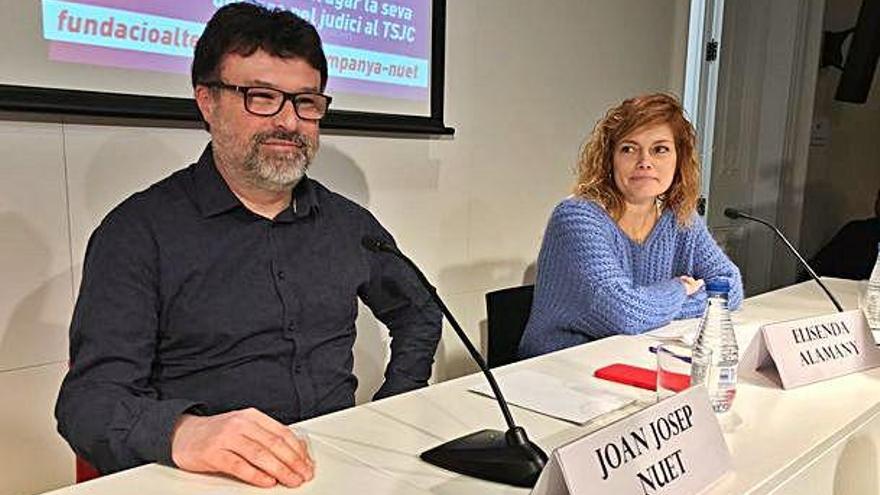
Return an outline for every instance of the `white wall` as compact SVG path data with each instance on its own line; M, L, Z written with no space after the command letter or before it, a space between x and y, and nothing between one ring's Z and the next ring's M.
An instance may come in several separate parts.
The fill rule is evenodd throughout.
M569 190L578 145L607 106L629 95L656 90L682 91L688 1L556 0L547 3L524 0L450 0L448 6L446 111L448 124L458 130L453 138L404 138L325 135L312 175L370 208L396 236L400 246L422 264L473 339L482 342L485 325L484 292L529 281L548 212ZM196 159L208 137L203 131L95 120L61 123L56 118L0 114L0 337L0 493L34 493L73 482L73 458L53 427L52 407L67 361L67 327L80 275L85 241L104 214L124 197ZM378 385L384 354L381 332L372 317L361 316L356 366L362 379L361 401ZM473 370L457 340L448 331L438 352L435 379L444 380Z
M780 226L797 246L801 215L800 201L807 161L808 136L821 37L822 0L735 0L726 2L720 60L718 101L715 138L711 174L709 224L743 274L744 287L747 294L759 293L793 282L795 272L792 258L769 229L749 222L729 220L723 216L723 210L730 206L741 208Z

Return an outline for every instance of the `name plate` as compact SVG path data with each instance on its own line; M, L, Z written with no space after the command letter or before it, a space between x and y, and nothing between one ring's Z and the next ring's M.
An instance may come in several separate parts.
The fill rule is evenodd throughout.
M558 448L553 451L531 495L620 495L689 494L698 493L723 475L730 467L730 456L716 417L711 408L705 387L697 386L660 402L600 430L591 433Z
M761 327L759 337L763 342L758 347L758 371L768 363L774 365L784 389L788 389L880 366L880 354L861 309L765 325Z

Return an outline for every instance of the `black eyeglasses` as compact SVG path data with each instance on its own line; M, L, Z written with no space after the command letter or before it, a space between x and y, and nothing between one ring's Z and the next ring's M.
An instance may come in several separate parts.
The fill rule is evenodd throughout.
M205 87L224 89L234 91L242 94L245 108L249 113L260 116L273 116L279 113L287 100L292 101L295 112L300 119L314 121L321 120L326 114L332 99L329 95L313 92L297 92L291 93L272 88L231 85L220 81L203 83Z

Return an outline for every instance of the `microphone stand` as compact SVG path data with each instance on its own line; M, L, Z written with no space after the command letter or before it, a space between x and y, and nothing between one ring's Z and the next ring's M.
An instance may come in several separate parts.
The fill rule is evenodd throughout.
M764 220L742 212L733 208L727 208L723 211L725 216L732 219L744 218L759 223L768 227L774 231L777 237L781 239L787 247L789 251L793 253L800 263L807 271L811 278L820 286L839 312L844 312L843 308L815 272L804 259L796 249L776 226Z
M473 477L520 487L533 487L548 459L546 454L528 438L525 430L515 424L507 403L494 377L483 358L462 329L433 286L414 262L397 249L391 242L365 237L362 241L363 246L370 251L389 253L404 261L413 271L436 303L486 378L500 407L508 428L506 432L486 429L450 441L422 453L419 458L429 463L448 470Z

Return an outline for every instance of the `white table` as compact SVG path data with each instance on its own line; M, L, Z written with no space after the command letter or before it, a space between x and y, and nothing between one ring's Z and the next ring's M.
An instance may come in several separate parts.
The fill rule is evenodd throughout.
M747 378L740 381L733 409L720 420L733 458L733 470L707 491L712 494L811 494L880 493L880 368L786 391L766 379ZM446 441L485 428L504 429L504 421L494 401L467 391L469 387L483 381L479 373L300 423L310 432L317 465L317 479L296 491L303 494L527 494L526 490L473 479L431 466L418 458L419 453ZM496 369L499 376L524 367L561 378L570 384L627 395L644 403L650 401L654 393L593 378L593 371L614 361L653 368L655 357L646 350L653 339L647 335L635 337L614 337ZM289 492L283 488L263 490L218 477L193 474L157 465L148 465L53 492L59 494L223 494ZM827 313L835 310L815 284L804 283L748 299L734 317L741 353L762 323ZM635 404L598 418L582 427L514 407L514 418L547 453L557 446L638 410ZM826 283L846 308L857 308L859 283L830 279Z

